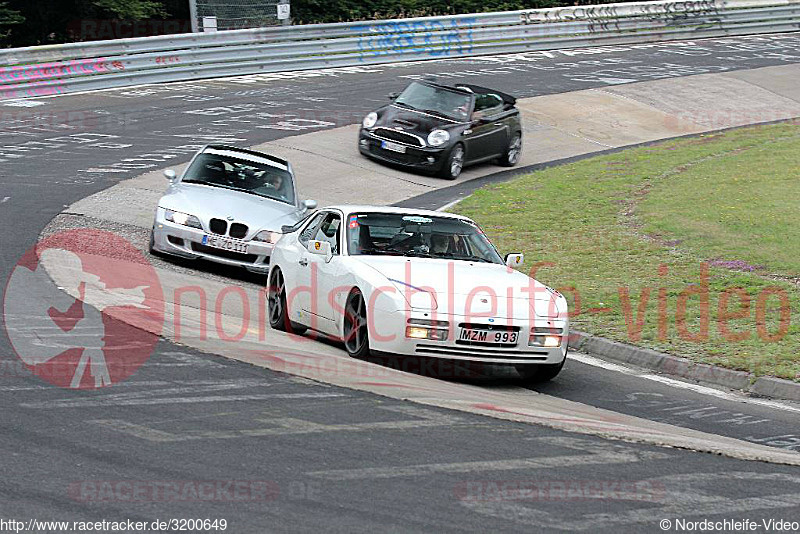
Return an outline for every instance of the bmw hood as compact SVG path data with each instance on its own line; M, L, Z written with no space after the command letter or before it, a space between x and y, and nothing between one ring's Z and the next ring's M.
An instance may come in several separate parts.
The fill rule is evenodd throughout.
M380 256L357 256L358 261L374 269L387 279L414 309L432 309L441 314L470 315L474 317L486 317L528 319L532 309L537 317L566 318L566 302L544 285L522 273L508 268L503 265L453 260Z
M269 230L280 231L282 225L293 224L298 220L299 211L296 206L256 195L199 184L176 184L159 202L159 206L171 210L183 212L197 216L207 228L210 218L230 219L249 226L248 238L260 230Z

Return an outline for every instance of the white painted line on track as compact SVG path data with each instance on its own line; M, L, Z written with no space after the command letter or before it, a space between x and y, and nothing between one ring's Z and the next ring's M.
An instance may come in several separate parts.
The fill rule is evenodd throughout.
M463 198L459 198L444 205L436 209L436 211L445 211L454 206L463 200Z
M546 469L570 467L581 465L602 465L631 463L647 460L658 460L671 458L669 454L661 452L643 451L614 444L596 444L580 438L546 437L535 440L579 451L586 453L560 456L522 458L514 459L444 463L419 464L406 466L378 467L318 471L306 473L312 477L333 480L352 480L375 479L422 476L438 473L468 473L498 471L516 471L524 469Z
M570 353L568 359L596 367L633 376L639 378L656 382L669 386L730 401L759 405L774 409L800 413L800 408L772 400L755 398L720 390L710 387L682 381L664 376L640 371L621 365L609 362L581 353Z
M0 204L7 202L11 197L9 196L7 196L0 200Z
M63 408L86 407L115 406L163 405L172 404L189 404L213 402L224 402L281 399L316 398L344 397L347 395L331 393L289 393L285 394L266 394L201 396L185 397L160 398L106 399L102 398L98 399L73 400L69 401L48 401L33 403L23 403L19 405L24 408Z

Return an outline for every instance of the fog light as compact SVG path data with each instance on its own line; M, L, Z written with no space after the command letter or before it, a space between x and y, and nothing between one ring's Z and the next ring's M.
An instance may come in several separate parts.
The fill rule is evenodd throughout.
M538 346L542 347L551 348L559 347L561 344L562 337L557 335L548 335L532 334L529 339L529 346Z
M359 142L360 146L364 148L368 148L369 144L369 141L366 139L361 139Z
M435 158L431 156L428 156L427 159L428 163L433 163L435 162Z
M406 337L411 338L423 339L427 339L428 335L429 329L421 327L411 326L407 326L406 331Z
M448 337L448 331L443 329L429 328L421 326L414 326L410 325L406 327L406 337L414 339L426 339L440 341L446 341Z

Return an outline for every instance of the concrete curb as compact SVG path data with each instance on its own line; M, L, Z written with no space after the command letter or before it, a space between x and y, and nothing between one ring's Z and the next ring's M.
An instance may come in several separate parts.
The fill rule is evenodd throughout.
M711 365L697 363L687 359L658 352L653 350L613 341L583 332L573 331L569 343L569 349L585 352L600 359L629 364L653 370L660 373L706 384L721 386L763 397L800 401L800 383L772 377L757 377L751 373L723 368Z

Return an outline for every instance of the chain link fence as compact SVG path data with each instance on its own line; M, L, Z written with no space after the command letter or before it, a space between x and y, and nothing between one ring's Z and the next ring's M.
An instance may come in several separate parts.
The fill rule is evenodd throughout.
M196 30L202 32L255 28L279 25L288 23L288 0L190 0L194 5L194 11L192 15L195 20Z

